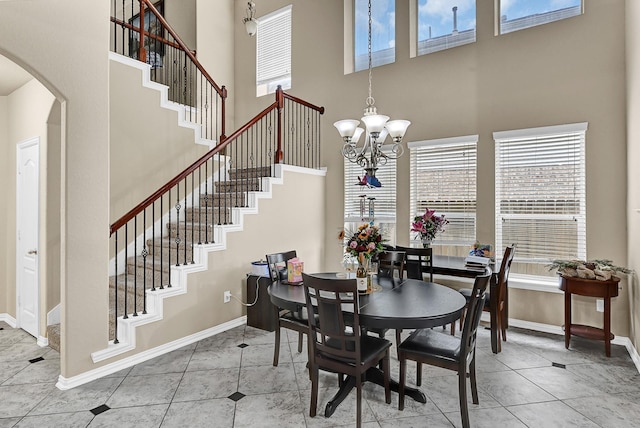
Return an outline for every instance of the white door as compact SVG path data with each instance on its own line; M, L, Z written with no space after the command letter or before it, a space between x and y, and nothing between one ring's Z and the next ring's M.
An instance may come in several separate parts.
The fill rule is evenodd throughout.
M39 334L39 320L38 251L39 223L38 219L39 207L39 139L35 138L18 145L17 156L17 193L16 197L17 209L16 213L17 245L16 252L17 268L16 272L17 318L18 326L37 338Z

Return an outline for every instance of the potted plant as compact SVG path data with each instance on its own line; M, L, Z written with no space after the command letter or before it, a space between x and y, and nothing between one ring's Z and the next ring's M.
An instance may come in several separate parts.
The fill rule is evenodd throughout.
M606 281L613 279L619 280L618 274L627 274L632 273L632 270L622 267L614 265L611 260L599 259L589 261L577 260L571 260L555 259L547 267L551 270L557 270L557 273L565 277L575 277L579 278Z

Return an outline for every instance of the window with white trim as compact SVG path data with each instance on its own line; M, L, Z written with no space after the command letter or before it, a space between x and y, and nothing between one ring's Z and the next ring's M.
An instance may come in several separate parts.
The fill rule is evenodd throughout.
M256 38L256 50L257 54L256 63L256 74L257 96L261 96L275 92L279 84L284 89L291 89L291 28L292 6L290 5L257 19L258 24Z
M410 198L411 222L416 215L424 214L426 208L436 211L437 216L444 214L449 221L445 231L436 236L433 246L435 253L453 255L466 255L476 238L476 203L477 135L464 136L407 143L410 153ZM418 245L417 236L411 235L412 245Z
M382 184L380 188L364 186L358 184L364 175L364 171L362 167L345 159L344 164L344 226L346 231L354 231L361 223L371 221L370 212L370 203L373 203L374 223L379 226L386 244L395 246L396 242L396 160L390 159L376 171L376 177Z
M419 3L417 9L418 31L417 48L418 56L476 42L476 0L458 0L452 1L430 0L415 0Z
M498 30L499 34L504 34L540 25L580 15L583 13L583 0L499 0L499 11Z
M371 12L372 24L371 38L372 58L372 66L375 67L395 62L395 0L372 0L372 8ZM368 11L368 0L354 0L354 71L368 70L368 24L369 20Z
M494 133L495 148L496 255L499 259L506 245L517 244L511 273L540 276L555 276L545 267L552 259L586 259L586 237L585 138L587 123L571 124Z

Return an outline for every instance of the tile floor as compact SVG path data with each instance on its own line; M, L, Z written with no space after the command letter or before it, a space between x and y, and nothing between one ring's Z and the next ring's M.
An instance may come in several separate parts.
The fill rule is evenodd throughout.
M55 386L59 372L59 354L51 349L38 347L30 335L0 323L0 427L320 427L355 426L355 393L351 393L331 418L322 417L324 406L338 386L335 375L322 374L317 418L308 417L310 384L305 369L306 355L297 353L297 336L291 332L284 336L291 341L282 343L279 367L272 367L273 334L250 327L239 327L120 372L67 391L60 391ZM623 346L612 346L612 358L605 358L602 343L573 339L571 350L565 350L562 337L511 328L502 353L495 355L490 352L488 329L480 329L477 358L480 405L469 405L472 427L640 427L640 376ZM456 374L445 370L424 366L422 391L428 396L427 404L420 404L409 398L404 411L397 411L397 394L392 394L392 405L385 404L383 388L369 384L365 386L363 413L364 427L459 427L460 423ZM408 380L415 381L415 364L409 364ZM398 365L394 357L391 374L397 379Z

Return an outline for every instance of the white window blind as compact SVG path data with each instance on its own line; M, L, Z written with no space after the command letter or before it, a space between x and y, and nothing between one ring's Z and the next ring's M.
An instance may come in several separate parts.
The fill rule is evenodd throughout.
M444 214L449 221L445 232L437 235L434 245L470 245L475 241L476 229L476 193L477 135L458 137L409 143L410 161L411 222L413 217L424 213L426 208L433 210L439 215Z
M370 221L369 214L369 198L375 198L374 205L375 209L374 222L380 226L387 244L395 245L396 201L396 161L389 159L385 165L379 167L376 176L383 186L379 188L371 188L357 184L364 174L363 167L344 159L344 217L345 229L350 230L363 222L360 207L361 195L365 195L364 222Z
M496 145L495 185L496 197L496 253L499 258L506 245L517 244L512 272L519 273L545 275L537 265L546 265L553 259L586 259L586 239L585 216L586 207L585 176L585 137L587 123L574 124L494 133Z
M258 23L257 35L257 55L256 64L257 96L264 95L275 92L277 86L281 85L283 89L289 89L291 85L291 18L292 6L290 5L257 19Z

